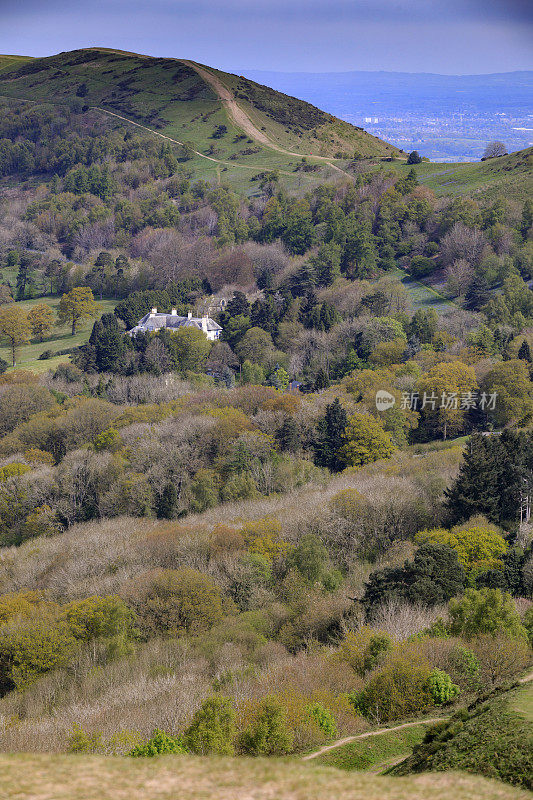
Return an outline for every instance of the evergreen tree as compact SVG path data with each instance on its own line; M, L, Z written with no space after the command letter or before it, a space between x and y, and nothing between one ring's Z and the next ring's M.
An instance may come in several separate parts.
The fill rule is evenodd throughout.
M281 450L287 451L285 450L293 451L297 450L300 444L300 438L298 425L292 416L288 415L276 432L275 438L279 444Z
M240 291L235 291L232 298L231 298L226 307L227 313L231 316L236 316L241 315L248 316L250 309L250 305L244 293Z
M168 482L165 486L157 504L157 517L160 519L174 519L177 513L178 497L178 493L176 487L172 482Z
M348 421L347 414L338 397L331 404L327 405L324 417L318 421L317 434L314 447L315 455L315 463L319 466L328 468L333 472L341 471L346 465L346 459L344 453L344 435Z
M481 310L488 302L491 297L490 287L485 277L481 276L477 276L474 281L470 284L465 295L465 306L468 310L477 311Z
M532 360L530 348L528 342L524 339L519 349L518 354L518 358L527 362L531 363Z
M498 441L493 437L486 437L476 433L470 439L465 451L464 458L457 478L451 489L445 492L446 504L453 522L465 520L478 514L484 514L490 521L498 517L498 498L499 494L498 475L494 457L494 451Z

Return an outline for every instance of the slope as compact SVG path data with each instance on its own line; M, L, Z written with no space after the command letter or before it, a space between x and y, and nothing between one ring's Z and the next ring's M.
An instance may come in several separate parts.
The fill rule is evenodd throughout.
M481 697L465 709L459 711L449 720L431 727L423 741L406 760L391 770L391 774L404 775L432 770L436 771L458 769L502 780L527 789L533 789L533 728L530 712L533 694L533 684L530 679L525 685L506 690L497 690L487 697Z
M533 189L533 147L482 162L457 163L459 164L424 162L412 167L393 161L392 166L403 174L414 168L420 183L434 191L438 195L467 195L479 200L493 200L500 197L521 203L530 197Z
M345 800L425 800L429 797L437 797L441 800L470 800L477 797L486 800L519 800L531 796L525 792L498 782L464 774L411 776L407 778L394 778L343 772L330 767L311 766L274 759L231 759L176 756L141 759L128 759L120 757L28 754L6 755L0 756L0 799L15 798L19 800L124 800L133 797L141 797L145 800L170 800L179 796L180 800L236 800L271 800L276 797L285 800L322 800L326 798L341 798Z
M248 185L253 176L265 171L281 170L291 177L290 183L308 188L314 183L332 178L333 170L340 171L330 161L335 157L352 158L356 150L371 158L388 158L399 153L394 147L303 102L250 82L244 82L250 96L248 100L237 98L232 85L242 86L243 79L189 62L93 48L20 62L9 62L0 68L0 94L23 100L69 104L76 102L95 107L162 134L172 141L184 143L197 154L194 168L199 177L220 176L220 170L231 174L238 172ZM308 170L301 170L302 157L314 162Z

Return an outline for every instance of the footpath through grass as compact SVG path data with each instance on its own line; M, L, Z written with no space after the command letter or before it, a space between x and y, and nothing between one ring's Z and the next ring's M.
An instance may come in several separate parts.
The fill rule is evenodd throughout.
M415 726L407 727L393 731L384 730L373 736L354 740L346 744L322 754L315 759L315 763L334 767L345 770L367 770L378 765L385 763L396 757L408 755L415 745L419 744L423 739L428 726L426 723Z

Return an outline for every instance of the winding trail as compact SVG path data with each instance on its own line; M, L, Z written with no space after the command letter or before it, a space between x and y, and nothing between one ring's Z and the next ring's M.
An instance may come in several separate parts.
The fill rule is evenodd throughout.
M425 724L432 724L448 719L445 717L437 717L404 723L394 727L388 728L384 728L364 733L343 738L329 745L325 746L314 752L303 757L302 760L306 761L316 758L324 753L338 748L353 741L367 738L398 730L405 728L417 726Z
M269 148L286 155L295 156L300 158L304 157L322 161L331 168L352 179L353 177L331 161L330 157L295 152L287 150L278 145L269 138L265 132L259 130L247 114L238 104L232 92L217 76L195 62L183 59L184 64L196 71L201 78L210 85L226 108L230 117L237 127L241 128L248 136Z
M388 728L384 728L357 735L349 736L338 740L329 745L324 746L317 751L302 757L303 761L311 760L316 758L324 753L338 748L353 741L367 738L409 727L425 724L431 724L447 720L450 717L439 717L425 719L404 723L394 727ZM531 672L518 679L517 683L524 684L533 681L533 672Z

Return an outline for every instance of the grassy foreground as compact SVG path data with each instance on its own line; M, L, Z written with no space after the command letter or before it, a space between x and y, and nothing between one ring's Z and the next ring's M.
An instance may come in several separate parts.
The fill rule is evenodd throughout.
M399 778L375 776L358 773L343 773L333 768L269 759L204 759L197 757L166 756L155 759L130 759L114 757L16 754L0 756L0 800L116 800L130 800L135 797L145 800L262 800L323 800L328 797L346 800L424 800L431 796L443 800L518 800L532 795L498 782L459 773L429 774Z

